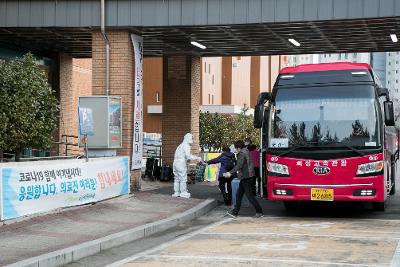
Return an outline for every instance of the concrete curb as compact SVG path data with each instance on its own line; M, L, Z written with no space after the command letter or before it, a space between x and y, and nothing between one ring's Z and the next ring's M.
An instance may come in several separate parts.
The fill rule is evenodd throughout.
M194 207L184 212L162 220L117 233L101 238L63 249L27 259L5 266L8 267L19 267L23 266L36 267L45 267L60 266L100 252L111 248L143 238L166 230L199 217L207 213L217 206L217 201L213 199L207 199Z

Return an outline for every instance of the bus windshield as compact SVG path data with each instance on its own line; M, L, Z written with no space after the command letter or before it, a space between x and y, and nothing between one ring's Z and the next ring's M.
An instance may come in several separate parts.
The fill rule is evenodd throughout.
M356 147L360 149L367 148L375 148L380 146L380 135L378 119L378 106L375 94L375 88L371 85L337 85L333 86L321 86L301 88L278 88L275 100L270 113L270 128L269 148L288 148L308 146L329 147Z

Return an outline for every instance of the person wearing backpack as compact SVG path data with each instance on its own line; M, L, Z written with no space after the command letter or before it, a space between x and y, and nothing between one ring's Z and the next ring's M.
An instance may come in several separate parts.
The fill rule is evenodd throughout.
M234 168L236 161L234 153L231 152L229 147L225 147L223 148L223 152L220 156L205 162L208 164L216 164L221 163L218 175L219 187L224 200L225 205L230 206L232 203L232 189L231 184L232 178L226 178L222 175L226 172L230 171Z

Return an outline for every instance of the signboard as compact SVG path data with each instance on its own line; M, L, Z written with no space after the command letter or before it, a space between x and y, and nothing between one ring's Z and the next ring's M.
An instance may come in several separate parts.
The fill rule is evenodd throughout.
M109 98L109 147L112 148L118 148L122 147L122 141L121 120L121 99L119 98Z
M122 147L122 112L121 114L122 106L121 97L115 96L79 96L79 103L79 140L88 131L88 140L87 144L89 149L107 149L111 148L113 149ZM82 142L80 146L84 145Z
M85 135L92 136L94 135L93 122L93 114L92 110L93 109L80 107L78 110L79 116L79 129L80 135Z
M129 193L130 181L129 161L128 157L118 157L116 158L104 159L87 162L83 160L72 160L51 162L38 164L36 163L26 163L9 167L4 165L0 167L1 209L1 219L4 220L16 218L31 214L50 211L58 208L74 206L102 200Z
M142 164L143 142L142 137L143 139L143 38L140 36L132 34L131 37L134 49L135 65L135 73L134 96L134 111L133 118L134 116L133 127L133 146L132 161L132 165L131 169L141 169Z

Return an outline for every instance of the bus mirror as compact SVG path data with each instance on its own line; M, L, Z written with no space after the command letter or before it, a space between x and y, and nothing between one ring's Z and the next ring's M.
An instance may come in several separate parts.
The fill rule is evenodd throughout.
M394 114L394 110L393 103L392 101L385 101L384 104L384 110L385 122L386 126L395 126Z
M266 134L268 132L269 118L270 108L269 106L265 109L264 114L264 121L263 130Z
M263 92L259 94L257 101L257 105L260 105L265 103L270 100L271 100L272 96L273 95L269 92Z
M254 111L254 122L253 120L254 127L260 129L262 127L264 111L264 104L259 104L255 106Z
M386 88L378 88L378 93L379 97L386 96L386 99L389 99L389 90Z

